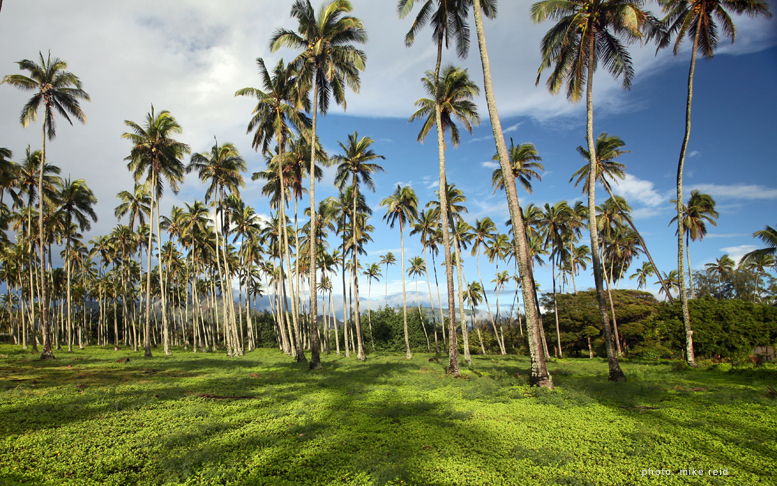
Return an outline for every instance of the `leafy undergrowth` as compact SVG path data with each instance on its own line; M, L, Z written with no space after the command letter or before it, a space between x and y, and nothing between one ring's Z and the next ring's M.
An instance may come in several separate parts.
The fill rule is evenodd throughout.
M173 357L143 358L141 354L92 347L74 353L58 352L56 361L45 362L12 346L0 346L0 484L273 484L431 485L560 484L564 485L697 484L770 484L777 469L777 396L777 366L743 369L714 365L693 371L674 362L622 361L628 383L608 383L605 360L566 359L549 365L557 389L551 391L527 387L528 359L516 356L475 356L472 367L462 367L464 379L446 377L446 357L431 362L429 354L417 354L409 361L403 355L371 354L365 363L332 355L322 357L325 370L315 372L272 349L256 350L239 359L217 354L194 354L176 349Z

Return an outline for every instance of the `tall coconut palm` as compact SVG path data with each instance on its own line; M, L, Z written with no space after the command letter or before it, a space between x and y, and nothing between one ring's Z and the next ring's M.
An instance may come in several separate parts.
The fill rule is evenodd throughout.
M333 0L323 5L317 17L309 0L295 0L290 15L298 20L297 32L278 28L273 35L270 43L273 53L282 47L304 50L295 60L304 86L313 88L313 99L311 141L317 138L317 116L319 112L324 115L328 112L331 95L337 104L342 104L346 109L345 91L346 85L358 94L360 83L359 71L365 70L366 54L354 47L354 43L364 44L368 39L360 19L347 15L353 10L349 0ZM315 180L311 177L309 190L311 214L310 235L310 262L316 262L316 221ZM316 265L310 265L311 311L314 322L317 318ZM317 333L313 333L311 369L320 369ZM315 154L311 153L310 173L314 172Z
M25 105L20 116L20 122L25 129L30 123L36 121L39 107L43 106L42 141L42 148L39 166L39 175L38 186L43 187L44 166L46 162L46 139L53 140L56 136L56 122L54 116L55 110L72 125L71 116L82 123L86 123L86 117L80 106L80 100L90 101L89 95L83 90L80 79L72 73L67 71L67 63L57 58L52 59L49 52L47 59L39 52L40 64L27 59L17 62L21 70L30 72L30 76L15 74L5 76L0 84L7 83L26 91L37 91ZM40 266L41 306L41 319L43 330L43 346L42 359L54 359L51 347L51 332L48 312L45 271L45 250L43 226L44 214L43 208L44 202L42 196L39 200L38 219L38 234Z
M715 211L715 201L710 195L702 193L697 190L692 190L688 205L683 205L683 211L684 217L683 226L686 232L685 248L689 272L690 296L694 298L693 276L690 257L689 245L690 241L701 241L707 233L706 222L717 226L715 218L719 217L719 213ZM677 215L671 220L670 225L676 222ZM676 204L675 200L670 201Z
M433 81L430 93L435 101L433 108L434 125L437 129L437 137L439 160L439 192L441 200L441 227L443 235L450 327L455 329L455 299L453 279L451 248L448 223L446 192L447 182L445 156L445 138L444 131L445 125L442 102L442 79L440 75L443 44L447 48L451 37L455 37L459 58L466 58L469 50L469 29L467 21L466 3L461 0L427 0L422 6L418 14L405 38L405 44L409 47L414 43L415 35L429 22L433 31L432 39L437 48L437 54L435 68L431 76L427 75ZM458 345L452 339L449 350L449 367L448 372L454 376L459 376L458 353ZM398 13L401 19L405 17L413 10L415 0L398 0ZM433 10L436 3L437 9Z
M158 200L162 197L165 178L172 192L177 194L179 182L183 182L184 172L183 155L189 152L189 146L173 139L171 135L182 133L182 128L168 111L164 110L157 115L152 104L151 112L147 114L144 127L132 121L126 120L124 124L132 130L123 134L122 138L130 140L133 145L130 155L124 159L129 161L127 168L132 172L136 182L145 174L146 183L152 195L150 213L153 218L155 204L159 213ZM144 344L145 356L152 357L150 336L151 332L150 300L151 284L151 259L153 244L154 224L149 233L147 252L145 326Z
M597 137L596 144L596 177L610 196L621 216L632 229L638 238L653 268L657 268L643 238L637 229L627 210L619 204L619 199L613 194L611 182L617 183L617 179L625 179L625 165L614 160L620 156L630 151L620 149L626 145L618 136L603 132ZM588 163L575 172L570 180L570 184L575 179L575 187L582 182L586 182L583 186L583 193L587 195L588 187L588 177L591 167L589 151L578 145L577 151ZM660 271L657 275L659 282L663 281ZM670 292L665 291L670 301L673 300Z
M386 264L386 275L385 298L385 304L387 308L388 306L387 290L388 286L388 269L389 265L396 265L396 259L392 252L388 252L384 255L381 255L381 259L379 263L382 265Z
M59 209L65 216L65 232L69 233L74 218L80 231L87 231L91 229L90 219L97 222L97 215L92 206L97 203L97 199L87 185L85 179L78 179L72 182L69 177L63 183L59 192ZM71 267L70 246L71 240L66 233L66 240L65 256L67 280L67 327L70 334L72 332L71 311ZM68 338L68 352L72 352L72 340Z
M353 205L351 213L352 227L351 233L352 237L352 248L356 247L357 230L356 225L357 217L357 204L359 193L359 186L363 185L374 192L375 187L372 175L378 172L385 172L382 166L372 162L378 159L385 159L385 157L377 154L368 147L375 141L369 137L359 138L358 132L348 135L348 145L338 142L344 153L334 157L333 162L338 164L335 179L335 185L342 191L350 180L352 186L353 193L352 195ZM365 360L361 326L359 300L358 272L353 271L354 307L354 318L357 336L357 359L361 361ZM353 268L358 268L358 251L352 251Z
M777 229L767 225L764 230L760 230L753 233L753 237L760 239L767 246L764 248L758 249L748 253L743 256L742 261L748 262L747 261L759 259L765 256L775 256L777 251Z
M261 149L264 154L269 155L271 142L276 140L278 153L277 174L279 200L277 205L278 211L278 237L283 239L283 245L278 245L281 264L279 268L281 273L279 282L282 292L285 292L283 262L285 258L291 291L294 295L289 247L288 232L285 224L286 190L285 179L282 173L285 149L293 130L299 132L310 126L310 119L301 111L309 108L309 99L300 91L298 81L299 70L291 65L285 65L281 59L270 75L262 58L256 58L264 91L254 88L244 88L236 92L235 96L253 96L258 100L246 132L255 131L252 145L255 150ZM306 361L302 345L296 296L291 299L292 309L291 315L296 337L293 341L295 349L295 360ZM310 366L320 367L320 363L315 363L316 356ZM287 301L283 297L282 304Z
M476 222L472 232L472 255L477 255L476 264L478 273L479 281L481 288L485 288L480 270L479 261L481 247L486 247L490 241L494 240L496 233L496 226L490 218L486 217L481 220L476 219ZM488 301L487 294L484 289L483 295L497 342L500 347L500 351L502 355L506 355L506 350L497 332L496 323Z
M462 290L465 301L470 304L472 327L476 329L478 334L483 356L486 352L480 329L477 325L476 320L476 308L483 299L484 290L478 281L473 281L468 286L466 290Z
M713 57L719 41L717 19L721 24L723 33L734 42L736 35L736 29L728 11L732 11L738 15L772 17L766 0L659 0L665 17L661 22L666 26L659 38L659 49L669 46L673 35L675 39L673 51L676 56L683 40L688 36L693 36L691 59L688 78L684 136L681 144L676 181L676 197L678 252L678 272L680 276L680 297L686 334L686 358L689 365L696 366L694 353L691 327L684 276L684 243L683 238L685 234L683 212L683 173L686 153L691 131L691 115L693 92L693 84L698 51L705 58L709 59Z
M510 140L511 144L508 153L510 164L516 182L520 182L522 186L529 194L533 193L531 182L532 178L542 181L541 175L537 171L539 170L544 171L544 166L540 163L543 158L539 156L535 146L530 143L515 145L511 136ZM495 194L498 189L505 190L505 179L501 167L494 170L492 174L492 184ZM492 160L499 162L499 155L497 152L492 158Z
M224 302L227 318L230 322L230 331L231 335L228 346L228 354L242 355L242 343L237 334L237 325L230 281L231 269L228 262L226 249L228 244L227 240L229 229L229 219L225 204L225 191L229 195L239 195L240 187L246 187L241 173L246 170L246 163L235 146L230 143L219 145L216 140L209 153L196 153L192 155L190 163L186 166L186 172L197 171L201 181L210 183L205 193L205 202L208 203L211 198L216 198L215 232L217 249L216 256L217 267L222 286L222 297L227 300ZM222 273L222 260L225 265ZM219 236L220 231L222 235L221 240Z
M543 71L555 65L546 85L553 95L558 93L565 80L567 85L566 95L571 102L578 102L581 98L585 86L587 119L586 132L589 154L596 154L593 126L593 78L600 61L611 75L620 80L624 89L629 89L634 73L632 61L622 41L630 43L642 39L642 31L653 25L649 16L640 8L644 1L608 0L592 2L585 0L576 0L560 3L553 0L545 0L531 5L532 21L536 23L551 19L559 21L544 37L541 44L542 60L538 73L537 84ZM592 209L589 213L589 228L595 283L608 353L609 379L615 381L626 380L620 368L612 345L611 330L604 297L603 272L599 255L599 243L596 228L596 212ZM590 171L588 179L588 208L595 208L596 157L590 157Z
M716 275L719 285L719 300L723 300L723 287L722 285L723 279L727 277L733 273L735 265L734 261L728 254L724 254L721 258L716 259L714 263L709 263L705 265L708 272Z
M370 334L373 351L375 350L374 340L371 322L371 284L372 280L379 281L381 276L382 276L379 264L377 263L371 263L363 273L368 279L368 321L370 329Z
M403 299L404 334L406 347L406 359L412 359L411 349L410 351L407 317L407 308L405 282L404 230L405 227L413 223L417 218L418 199L411 186L402 187L398 184L397 187L392 195L380 202L381 206L386 208L386 213L383 218L389 225L392 230L397 222L400 228L401 244L402 277ZM455 336L455 329L452 335Z
M452 245L450 240L451 224L451 216L448 212L452 202L448 201L448 185L444 170L444 155L446 147L444 136L446 131L450 132L450 140L455 148L460 144L460 134L455 121L459 121L470 134L474 125L479 124L480 118L477 112L477 107L472 100L479 95L479 89L469 78L467 70L448 65L438 77L430 70L422 80L425 90L432 98L421 98L415 104L419 108L408 121L422 119L424 123L418 136L418 141L423 141L433 126L438 126L438 147L441 162L440 181L441 191L437 193L440 199L439 210L440 225L443 233L443 241L448 289L449 329L451 336L455 336L455 301L456 295L453 289L453 262L451 254ZM449 372L458 377L458 348L451 343L449 353ZM465 346L466 359L469 360L468 347ZM466 334L466 324L462 321L462 328ZM458 299L463 302L460 294Z
M483 22L483 15L489 18L495 18L497 14L496 0L466 0L467 7L473 7L478 44L484 80L484 88L486 101L500 164L505 178L506 195L512 223L515 229L517 256L517 262L525 300L536 304L526 307L527 319L531 324L529 346L532 364L532 370L530 380L533 385L552 388L552 382L543 357L539 353L539 337L541 330L540 318L529 254L527 240L523 237L525 230L513 174L496 104Z
M419 315L419 319L427 341L427 349L430 353L431 350L429 337L425 327L418 289L418 277L421 276L426 275L427 271L426 263L423 258L417 256L408 260L409 267L407 271L408 276L415 277L416 297L416 301Z
M438 230L438 225L437 220L432 211L422 211L418 215L417 222L409 235L420 234L425 266L429 268L427 253L427 247L431 250L434 264L434 254L438 251L435 240ZM432 312L432 321L434 332L436 353L439 353L439 346L437 336L437 326L434 305L434 301L431 290L430 278L427 278L427 284ZM443 326L443 340L444 338L444 319L439 291L439 287L437 283L436 267L434 268L440 315L440 321Z
M637 278L638 285L637 290L641 289L642 287L646 287L647 283L647 278L654 275L655 271L652 266L649 262L643 262L642 267L636 270L634 274L629 277L629 279Z

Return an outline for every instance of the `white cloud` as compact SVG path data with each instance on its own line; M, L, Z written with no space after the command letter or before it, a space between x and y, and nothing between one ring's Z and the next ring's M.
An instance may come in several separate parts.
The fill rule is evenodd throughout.
M520 122L515 124L511 126L504 130L503 129L503 133L508 133L516 131L524 122L522 121Z
M500 163L490 161L486 161L481 163L481 166L485 168L492 169L496 169L500 167Z
M650 207L654 208L664 204L667 200L656 191L652 182L640 179L630 174L626 174L625 178L616 185L612 185L614 194L622 196L631 204L635 201Z
M750 234L744 233L719 234L709 233L704 237L707 238L722 238L743 237L750 236Z
M701 152L694 150L695 151L691 151L688 155L690 157L696 157L701 155Z
M721 248L720 251L726 253L738 264L743 256L748 253L757 249L759 247L752 245L741 245L737 246Z
M707 193L714 197L741 199L750 200L772 200L777 199L777 188L770 188L765 186L748 184L735 184L731 185L711 184L698 184L688 187L686 196L689 195L691 190L698 190L703 193Z

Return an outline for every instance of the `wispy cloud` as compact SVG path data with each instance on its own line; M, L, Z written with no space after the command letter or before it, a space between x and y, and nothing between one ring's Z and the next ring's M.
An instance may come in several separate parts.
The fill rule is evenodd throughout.
M709 233L704 237L707 238L724 238L741 237L745 237L751 235L747 233L741 233L719 234Z
M649 181L640 179L628 173L625 178L616 185L613 185L613 192L618 195L625 197L629 201L636 201L649 207L654 208L664 204L667 200L656 191L653 183Z
M500 167L500 164L496 162L490 161L486 161L481 163L481 166L487 168L492 169L496 169Z
M721 248L720 251L726 253L738 264L743 256L748 253L757 249L758 247L751 245L741 245L737 246Z
M754 200L773 200L777 199L777 189L759 185L745 184L722 185L720 184L697 184L688 188L688 195L693 188L701 192L707 193L714 197Z
M503 133L510 133L518 130L518 129L524 122L522 121L520 122L515 124L511 126L504 130L503 129Z
M690 157L697 157L701 155L701 152L694 150L695 151L691 151L688 155Z

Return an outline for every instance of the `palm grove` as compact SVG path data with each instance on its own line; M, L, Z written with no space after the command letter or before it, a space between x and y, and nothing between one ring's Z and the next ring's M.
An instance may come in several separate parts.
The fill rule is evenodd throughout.
M369 136L355 132L338 141L341 153L326 154L316 132L333 102L346 108L347 98L358 93L368 58L358 46L367 42L367 33L347 0L326 2L316 11L308 0L296 0L290 11L297 28L275 30L269 42L273 52L285 47L298 53L291 61L269 66L257 58L260 87L245 87L234 94L256 100L246 128L254 149L264 155L267 167L252 174L273 208L269 220L260 218L241 198L247 164L233 144L215 139L210 152L194 153L179 138L184 131L170 112L152 107L143 122L126 121L127 167L136 181L134 188L119 193L115 216L128 222L85 243L82 233L96 220L94 195L84 180L61 179L59 168L46 159L46 143L55 140L57 120L87 122L81 102L90 100L79 78L51 54L17 62L22 74L7 74L2 82L33 94L21 110L20 123L26 127L43 115L41 149L29 147L18 163L9 149L0 149L0 200L2 231L3 322L16 343L52 358L55 349L90 344L143 347L147 357L158 342L169 356L174 344L196 352L223 348L229 356L240 356L261 343L263 329L268 329L280 350L302 362L310 350L310 368L321 368L320 352L344 352L362 361L376 345L376 327L388 309L372 313L372 284L397 263L402 272L402 329L405 354L411 357L410 335L422 329L427 350L447 350L450 374L459 375L459 349L469 363L471 347L507 354L509 345L526 348L531 358L531 384L552 387L545 360L564 355L557 291L578 293L575 278L582 271L593 271L598 324L578 337L600 339L607 354L610 380L626 379L617 362L625 344L619 335L612 291L625 277L636 278L641 289L654 274L668 300L680 297L685 334L684 359L696 364L688 299L703 295L768 302L777 236L772 226L755 233L766 246L745 256L738 269L727 255L691 276L688 244L701 239L717 217L713 198L694 190L686 204L682 188L683 164L690 134L693 79L697 53L712 58L721 32L734 40L736 32L731 13L771 17L766 1L661 0L662 20L644 9L644 3L615 0L534 3L529 14L535 23L554 22L543 39L537 84L548 69L547 89L554 94L564 88L570 103L585 99L587 118L584 146L578 147L582 166L569 180L587 196L587 204L519 205L519 189L531 193L533 180L541 181L542 157L532 144L506 144L497 109L482 18L497 19L497 0L398 0L398 17L413 19L404 41L411 48L425 27L430 27L437 60L421 80L428 97L419 99L409 122L420 122L418 143L435 133L439 156L438 198L423 205L410 186L399 186L381 202L381 214L374 215L363 194L375 190L374 175L385 170ZM693 43L684 134L677 171L677 207L678 269L660 273L631 217L628 201L613 194L612 185L625 176L625 166L616 159L628 150L617 135L602 133L595 138L593 72L602 66L628 90L635 76L628 45L655 41L659 49L673 45L675 53L686 37ZM487 110L495 141L493 191L504 191L510 213L508 234L500 234L491 218L477 219L473 227L464 220L466 195L446 178L445 155L482 119L474 100L481 92L474 75L442 60L451 44L462 59L470 49L470 13L474 18ZM160 215L159 203L166 189L177 193L186 173L194 172L207 186L204 197ZM398 230L402 255L385 254L376 263L362 261L376 223ZM326 166L335 166L338 196L316 201L316 184ZM552 291L539 299L532 269L549 262L552 269ZM338 272L342 279L345 325L337 323L332 297ZM510 281L517 285L512 307L525 309L502 315L499 297ZM437 258L442 265L446 299L432 293L431 278L437 283ZM405 256L405 237L421 239L423 255ZM408 308L404 276L414 278L417 309ZM420 307L418 279L426 279L431 313ZM478 279L467 280L462 261L475 257ZM481 274L481 255L497 266L494 280ZM368 281L367 313L361 306L360 276ZM255 301L269 296L269 313L257 314ZM52 266L54 248L62 248L63 269ZM648 261L629 276L631 264L644 253ZM596 205L596 186L605 188L608 199ZM485 302L487 317L478 323L476 307ZM488 298L491 288L497 293L494 308ZM581 242L587 230L591 245Z

